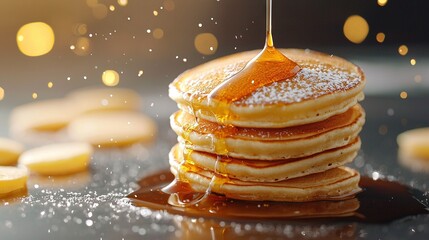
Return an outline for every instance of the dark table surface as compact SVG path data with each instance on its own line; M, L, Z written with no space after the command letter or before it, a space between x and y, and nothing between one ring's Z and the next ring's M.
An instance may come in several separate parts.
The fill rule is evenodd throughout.
M176 140L175 134L168 127L168 115L176 109L175 105L167 98L165 93L151 95L147 92L143 95L145 99L145 111L158 121L159 133L155 143L143 146L139 145L126 149L111 149L96 152L89 171L66 177L46 178L31 176L28 185L28 195L0 202L0 239L179 239L206 238L219 239L219 235L225 238L248 239L320 238L325 239L339 238L352 239L429 239L429 215L414 216L383 224L371 224L342 221L309 220L293 221L222 221L175 216L143 208L133 207L125 196L138 188L137 181L141 178L158 170L167 168L167 153ZM373 176L374 172L381 178L392 179L429 193L429 173L415 173L398 163L396 137L400 132L419 127L429 126L429 95L416 89L416 94L409 92L407 99L401 99L398 94L381 94L373 89L380 88L381 83L369 83L367 87L367 97L362 103L367 112L366 123L361 134L362 150L351 166L357 169L364 175ZM2 136L8 135L7 117L14 104L3 104L0 114L2 121L0 132ZM53 140L46 136L38 137L34 145ZM377 72L369 72L369 76L377 77ZM366 62L366 69L374 65L370 62ZM208 235L201 235L204 231Z

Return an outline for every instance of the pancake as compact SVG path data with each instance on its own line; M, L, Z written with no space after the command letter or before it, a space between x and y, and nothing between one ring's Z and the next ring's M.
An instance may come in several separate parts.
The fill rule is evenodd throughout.
M415 129L409 130L398 135L397 141L399 148L399 155L403 157L408 157L418 159L426 159L429 163L429 128L419 128Z
M6 166L0 166L0 198L3 198L9 196L15 192L25 190L27 185L28 174L27 170L24 168L13 167L9 166L5 167Z
M120 88L108 88L85 88L76 90L70 93L66 98L71 101L79 112L79 113L83 113L96 111L117 110L125 110L136 111L140 110L141 106L141 98L139 94L132 89Z
M0 166L11 165L15 165L20 155L23 151L24 150L24 146L20 143L12 140L11 139L3 138L0 137Z
M19 164L24 166L32 172L43 175L65 175L83 171L87 169L93 151L92 146L87 143L81 142L70 142L66 143L58 143L41 146L26 151L19 157Z
M229 107L229 114L223 123L241 127L276 128L301 125L321 121L330 117L344 112L363 98L363 90L365 83L365 78L360 68L344 59L308 50L292 49L280 49L281 52L300 65L301 69L294 77L267 85L259 88L250 95L232 103ZM250 59L260 52L256 50L231 55L213 60L185 72L175 79L169 86L169 96L177 103L179 108L198 117L209 121L217 122L207 98L208 94L218 85L241 70Z
M244 128L221 125L201 119L199 119L197 124L195 117L182 111L177 112L171 116L170 120L172 129L179 135L179 142L186 145L190 149L222 155L226 153L231 157L248 159L265 160L272 160L296 158L312 155L316 153L350 144L359 134L365 121L365 114L361 106L357 104L341 114L333 116L323 121L315 123L299 126L276 129L250 128Z
M179 162L182 162L184 157L188 163L209 171L243 181L252 182L275 182L307 175L328 170L343 165L352 161L356 156L361 144L359 138L355 138L353 142L347 145L310 156L301 158L285 160L267 161L241 159L225 157L198 151L191 151L187 154L183 145L178 144L170 151L170 158L178 159Z
M57 131L65 127L69 122L72 119L76 116L77 112L72 103L64 99L53 99L47 100L37 101L19 106L13 109L10 119L11 130L14 135L24 131L49 131L47 132Z
M68 127L68 133L71 138L77 141L83 141L99 147L122 147L141 142L146 142L152 140L156 134L157 129L156 124L152 119L142 113L127 111L98 111L82 115L73 120Z
M321 200L333 200L346 198L357 193L360 189L358 185L360 177L359 173L352 169L345 167L334 168L326 171L292 179L272 183L266 182L252 183L228 178L186 163L179 163L179 160L175 158L170 158L170 164L172 173L182 181L188 182L192 187L194 191L201 192L205 192L209 189L212 192L224 195L229 198L253 201L276 201L299 202L305 202Z

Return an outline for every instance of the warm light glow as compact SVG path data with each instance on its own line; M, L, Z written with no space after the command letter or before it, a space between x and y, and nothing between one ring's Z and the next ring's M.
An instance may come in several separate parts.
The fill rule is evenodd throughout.
M90 7L94 7L98 4L98 0L86 0L87 5Z
M98 4L92 8L92 12L94 17L97 19L102 19L106 17L108 12L108 8L103 4Z
M421 75L417 75L414 77L414 81L417 83L420 83L422 80L422 76Z
M76 44L73 49L72 49L75 54L80 56L84 56L89 54L90 46L90 42L89 38L83 37L79 37L76 42Z
M164 31L162 29L158 28L157 28L153 30L153 36L155 39L159 39L163 38L164 34Z
M117 1L120 6L126 6L128 4L128 0L119 0Z
M34 92L32 95L33 100L34 99L37 99L38 95L38 94Z
M403 56L405 56L408 52L408 47L405 45L401 45L398 49L399 54Z
M410 64L414 66L416 64L416 60L415 59L411 59L410 62Z
M85 35L87 32L87 25L85 24L78 23L80 24L75 24L73 29L73 33L78 36L83 35Z
M400 98L402 99L406 99L408 96L407 92L403 91L400 93Z
M378 5L381 6L385 6L387 4L388 0L377 0Z
M163 7L168 11L173 11L175 9L175 5L174 1L170 0L165 0L163 3Z
M380 135L386 135L388 133L388 129L386 125L380 125L379 129L378 131Z
M196 36L194 40L194 45L197 51L202 54L206 55L210 55L215 53L217 51L218 45L218 41L216 37L211 33L201 33Z
M358 15L353 15L349 17L348 17L344 24L343 29L344 34L347 39L352 42L358 44L364 41L368 34L369 30L369 26L366 20L362 17Z
M111 5L109 6L109 10L113 12L114 10L115 12L115 6Z
M154 10L153 13L154 16L158 16L158 11Z
M0 101L4 99L4 96L5 92L3 88L1 86L0 89Z
M103 83L107 86L114 86L118 85L118 84L120 80L119 74L114 70L105 70L102 75L102 79Z
M143 75L144 71L142 70L141 69L138 73L138 77L141 77Z
M379 33L377 33L376 38L377 42L382 43L384 42L385 38L385 34L381 32Z
M55 40L54 33L52 29L48 24L41 22L33 22L24 25L18 30L17 35L17 44L20 51L24 54L28 56L40 56L46 54L52 50Z
M53 83L52 82L48 82L48 88L52 88L53 87Z

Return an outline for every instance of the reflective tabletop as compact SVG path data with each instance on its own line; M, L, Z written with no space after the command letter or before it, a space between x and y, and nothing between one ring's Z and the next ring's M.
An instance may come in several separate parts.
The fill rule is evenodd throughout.
M0 201L0 227L1 239L137 239L141 238L154 239L241 239L330 239L338 238L351 239L403 239L407 238L426 239L429 235L429 215L413 216L382 224L371 224L349 221L323 219L283 221L239 220L235 221L218 219L187 217L133 206L125 196L138 188L138 180L155 172L168 168L167 157L169 149L176 141L174 133L169 129L167 117L158 117L159 133L155 142L145 145L136 145L123 149L104 149L95 152L89 171L69 176L59 177L49 177L31 176L28 185L28 192ZM428 96L411 97L405 100L395 96L368 96L362 104L366 110L367 120L361 135L362 141L362 150L351 166L359 170L363 175L397 181L425 192L429 202L429 174L413 172L398 162L396 138L397 134L408 129L424 126L428 124L429 114L427 110ZM173 111L175 107L173 103L166 100L164 111ZM2 117L7 117L5 110Z

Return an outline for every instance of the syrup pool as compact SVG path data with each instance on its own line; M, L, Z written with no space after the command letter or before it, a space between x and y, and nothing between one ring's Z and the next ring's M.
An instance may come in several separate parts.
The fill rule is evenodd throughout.
M155 210L164 210L172 214L177 214L198 217L225 219L243 219L252 220L266 219L279 220L328 218L334 220L344 220L375 223L382 223L389 222L409 216L429 213L426 199L423 192L397 183L384 180L376 180L366 177L361 177L360 186L363 190L354 197L336 201L323 201L292 203L288 202L248 201L229 199L221 195L194 192L187 183L177 181L169 171L163 171L139 180L140 189L128 195L134 206L149 208ZM199 199L195 203L191 203L196 199ZM206 196L201 199L202 194ZM170 186L165 190L165 186Z

